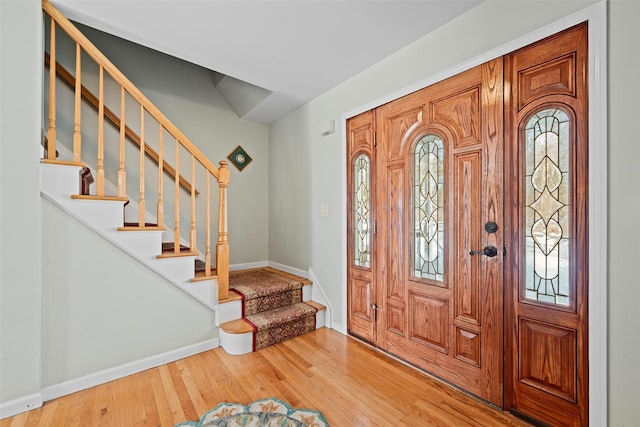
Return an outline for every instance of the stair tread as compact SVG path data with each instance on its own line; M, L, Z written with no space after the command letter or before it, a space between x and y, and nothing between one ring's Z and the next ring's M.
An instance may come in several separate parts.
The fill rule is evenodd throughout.
M232 291L230 291L227 298L223 299L221 299L217 302L220 304L226 303L234 301L239 301L242 299L240 295Z
M253 327L243 319L238 319L232 321L226 322L221 324L220 327L223 331L227 333L232 334L253 333Z
M199 271L195 273L195 277L194 277L189 281L193 282L197 282L200 281L217 279L218 277L217 273L215 269L210 269L209 274L206 274L205 271Z
M117 230L120 231L165 231L166 227L162 226L152 225L148 225L141 227L137 225L134 226L130 225L126 225L123 227L118 227Z
M291 291L301 290L304 285L299 279L285 276L276 271L272 271L262 268L260 269L254 269L231 272L229 278L229 288L234 289L245 296L246 300L268 297L280 293Z
M65 160L41 159L41 163L68 166L72 166L85 167L85 165L83 162L67 161Z
M309 300L311 301L305 301L306 304L310 305L315 308L316 308L317 311L321 311L326 310L326 306L322 304Z
M191 256L195 257L199 255L199 253L197 252L192 252L189 250L181 250L181 252L177 253L176 253L172 250L168 251L162 251L162 254L158 255L157 254L157 258L164 258L185 257Z
M313 315L317 312L316 308L303 302L299 302L288 306L282 307L267 311L245 316L245 319L249 321L259 329L267 329L288 322L303 318L308 316Z
M77 200L93 200L104 201L108 201L129 202L129 197L109 196L86 195L85 195L71 195L71 198Z

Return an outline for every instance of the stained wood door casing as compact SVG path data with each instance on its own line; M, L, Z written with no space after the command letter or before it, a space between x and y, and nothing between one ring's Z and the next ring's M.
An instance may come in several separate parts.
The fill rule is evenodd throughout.
M505 75L511 89L505 94L507 131L506 163L514 166L507 169L506 186L508 239L512 244L511 257L506 272L506 321L507 353L505 370L507 386L505 408L552 425L588 425L588 345L587 341L588 243L588 131L587 26L583 24L505 56ZM525 225L526 209L542 206L540 210L562 209L562 203L554 201L548 194L559 194L555 187L568 179L568 229L561 228L551 217L536 213L545 229L537 232L545 253L557 244L558 235L569 238L568 253L568 269L568 301L565 305L541 302L525 295L526 246L524 242L526 233L533 233ZM559 179L554 177L556 166L544 158L535 169L546 175L545 189L539 192L541 206L525 198L525 154L527 142L524 128L531 118L545 110L550 111L561 110L568 119L568 171Z
M503 293L502 282L502 148L503 138L502 59L497 59L376 109L376 131L378 135L376 183L377 204L375 209L377 222L376 304L382 308L376 332L378 346L496 405L502 405L502 359L503 351L502 328ZM413 196L413 151L417 140L429 134L437 135L443 140L444 166L444 276L442 281L419 278L413 274L414 217ZM500 248L498 256L491 258L469 253L489 245ZM489 220L500 224L496 233L485 232L484 226Z

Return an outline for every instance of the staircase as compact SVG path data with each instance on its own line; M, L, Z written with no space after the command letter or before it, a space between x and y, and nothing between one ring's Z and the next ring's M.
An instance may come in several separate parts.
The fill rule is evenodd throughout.
M310 300L312 282L308 279L267 267L265 268L230 272L230 296L236 294L235 299L240 301L242 318L220 324L220 338L222 347L230 354L244 354L252 351L256 351L325 326L326 306Z
M217 167L138 90L86 37L47 0L43 0L43 10L49 18L49 51L45 53L45 64L49 68L45 98L45 112L48 118L41 163L41 195L54 204L215 312L215 324L220 327L220 344L229 354L242 354L258 350L324 326L326 307L311 301L311 280L269 268L230 272L227 224L226 192L229 184L229 172L225 160ZM56 37L68 36L75 46L75 75L58 63ZM211 250L211 235L217 231L211 225L211 207L216 198L211 195L211 181L216 182L219 191L217 211L218 215L217 242ZM73 107L58 112L57 79L62 80L73 98ZM83 85L83 65L86 61L97 65L98 73L86 79L97 81L97 96ZM97 115L97 129L85 130L81 108L84 102L89 104ZM71 127L72 141L67 145L58 144L56 131L60 122ZM140 119L131 125L125 123L125 104L129 112L131 102ZM128 142L136 145L140 153L132 160L125 157L125 146ZM119 137L106 142L105 124L118 131ZM127 191L127 178L133 176L138 188L134 193ZM110 170L105 166L108 158L116 159L117 170ZM105 94L108 90L115 101L107 107ZM173 212L173 217L165 221L165 210ZM172 156L173 167L165 160ZM87 159L87 151L96 156ZM181 176L181 166L188 175ZM119 108L120 116L114 112Z
M129 202L127 197L106 197L84 196L78 194L83 175L83 167L60 160L55 163L41 162L41 195L148 267L215 312L215 324L220 327L220 345L230 354L236 355L249 353L325 326L326 306L310 300L312 282L308 279L268 267L257 269L233 271L229 273L229 298L218 300L217 277L215 270L206 271L206 265L199 254L182 245L176 254L172 242L162 242L162 236L167 228L149 224L141 229L136 224L124 223L125 205Z

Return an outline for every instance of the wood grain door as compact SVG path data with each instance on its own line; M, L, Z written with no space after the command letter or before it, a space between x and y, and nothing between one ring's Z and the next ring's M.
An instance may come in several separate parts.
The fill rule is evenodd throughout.
M587 29L585 23L350 119L347 123L349 207L348 331L379 347L483 399L535 421L556 425L586 425L588 421L587 265L588 255L588 156Z
M588 273L588 157L587 28L584 24L505 56L505 75L511 89L506 95L507 121L506 163L511 165L506 176L508 224L512 258L507 262L506 335L507 339L506 394L506 408L552 425L588 425L588 389L587 300Z
M347 122L347 176L348 224L347 263L348 285L347 290L348 332L373 343L376 341L375 327L377 312L375 304L376 288L374 278L374 268L377 263L376 255L375 228L376 213L373 209L376 205L375 178L376 164L375 149L375 111L371 110L354 117Z
M502 59L496 59L383 106L376 111L377 155L376 191L377 243L375 270L377 292L375 301L380 319L376 324L376 345L500 407L503 396L503 199L502 195L503 127L503 74Z

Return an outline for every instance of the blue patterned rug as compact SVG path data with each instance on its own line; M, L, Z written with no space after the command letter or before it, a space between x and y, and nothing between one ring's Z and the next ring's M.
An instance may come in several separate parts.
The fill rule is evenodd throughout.
M304 409L294 409L287 403L274 398L256 400L246 405L235 403L222 403L203 415L198 422L189 421L178 424L174 427L184 427L188 426L205 427L326 427L330 426L319 411Z

